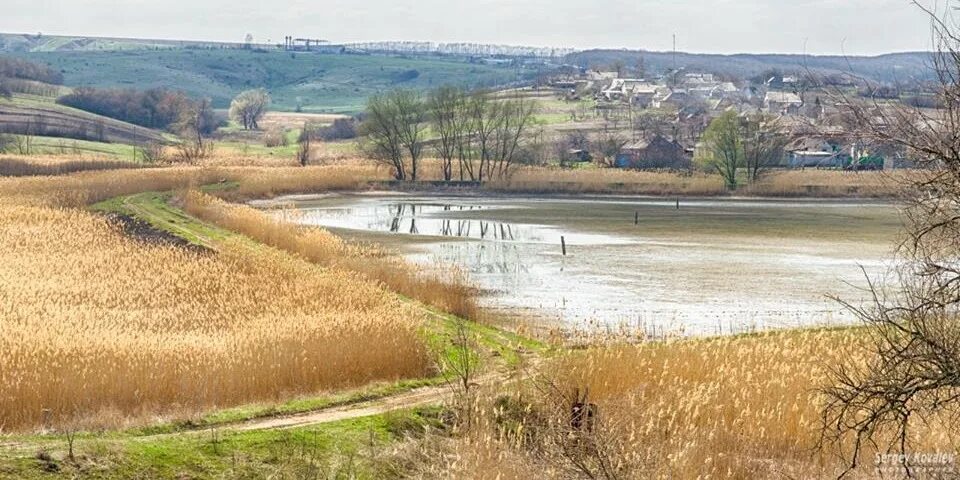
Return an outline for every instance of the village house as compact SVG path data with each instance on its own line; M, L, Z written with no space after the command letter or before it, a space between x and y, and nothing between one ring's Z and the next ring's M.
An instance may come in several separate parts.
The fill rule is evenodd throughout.
M617 156L614 165L618 168L647 169L690 169L692 165L690 158L681 144L663 135L656 134L646 139L625 145Z
M639 94L647 95L649 92L656 93L656 85L651 84L641 79L624 79L618 78L612 80L609 86L600 92L603 98L608 101L618 101L627 100L634 101L634 97Z
M792 142L787 148L787 165L791 168L842 168L850 164L851 157L842 140L830 138L803 137Z
M802 99L796 93L776 91L768 91L763 102L763 106L766 111L773 114L786 114L795 115L799 113L803 103Z
M651 84L638 84L633 89L632 103L642 108L649 108L652 106L658 91L658 86Z
M692 96L685 90L677 89L675 90L667 90L666 95L662 90L654 99L652 103L655 108L669 108L680 109L687 105L692 101Z

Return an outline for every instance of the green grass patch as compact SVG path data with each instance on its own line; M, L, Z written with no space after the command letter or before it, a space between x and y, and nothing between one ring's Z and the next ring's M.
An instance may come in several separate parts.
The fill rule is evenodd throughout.
M215 108L228 108L231 99L241 91L251 88L264 87L270 91L276 110L322 113L355 113L362 110L367 98L372 94L396 88L428 89L448 84L476 87L509 83L518 80L517 70L511 66L486 65L470 63L464 58L448 58L390 55L311 54L276 51L256 51L225 49L198 50L177 48L154 50L21 52L17 54L33 61L43 62L63 72L66 84L99 87L121 87L143 89L175 85L192 96L212 98ZM531 68L520 71L520 78L532 78L537 71Z
M381 478L389 472L378 459L389 444L403 438L420 435L428 429L443 428L439 408L426 407L293 429L245 431L220 431L212 429L190 434L118 438L109 434L78 438L75 445L75 461L68 459L66 437L49 437L44 443L14 452L7 450L0 454L0 477L29 479L52 478L79 478L122 479L132 478L195 479L220 478Z
M31 154L62 155L71 155L70 159L75 161L77 156L90 155L101 157L109 157L119 160L126 160L139 163L143 160L135 146L126 144L98 142L55 137L33 136L31 142Z
M157 229L181 238L192 244L200 246L210 246L209 241L218 241L240 236L232 232L201 221L169 203L173 193L167 192L145 192L129 196L110 199L91 206L92 210L105 213L114 213L133 217L146 222Z

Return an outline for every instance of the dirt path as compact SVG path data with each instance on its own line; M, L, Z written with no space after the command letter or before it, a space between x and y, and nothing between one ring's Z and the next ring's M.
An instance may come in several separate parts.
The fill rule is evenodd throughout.
M191 235L195 237L200 245L213 251L218 251L216 243L211 239L205 236L199 232L177 224L166 221L161 217L150 212L137 203L131 202L131 197L123 198L123 206L134 214L135 217L161 224L172 230L179 232L183 235L185 239Z
M392 411L430 405L440 404L450 400L453 392L447 385L437 387L426 387L379 399L295 415L263 418L225 426L223 430L242 431L296 428L383 414Z

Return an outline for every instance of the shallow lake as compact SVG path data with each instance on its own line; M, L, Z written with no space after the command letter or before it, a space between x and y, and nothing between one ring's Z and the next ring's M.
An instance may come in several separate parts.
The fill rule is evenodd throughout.
M467 272L471 281L484 290L484 306L571 326L627 327L655 334L724 334L762 329L851 322L853 317L827 295L855 301L863 298L864 270L873 277L885 272L901 223L895 207L880 202L710 199L679 200L643 198L559 198L360 195L291 197L258 204L262 206L290 205L296 212L274 210L275 214L303 224L322 226L352 240L379 242L424 265L455 264Z

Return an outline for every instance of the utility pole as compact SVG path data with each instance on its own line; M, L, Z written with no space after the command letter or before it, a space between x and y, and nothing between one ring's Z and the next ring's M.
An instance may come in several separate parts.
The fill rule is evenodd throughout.
M678 80L677 63L677 49L676 34L674 33L672 37L673 41L672 59L673 65L672 69L674 77L674 84Z

